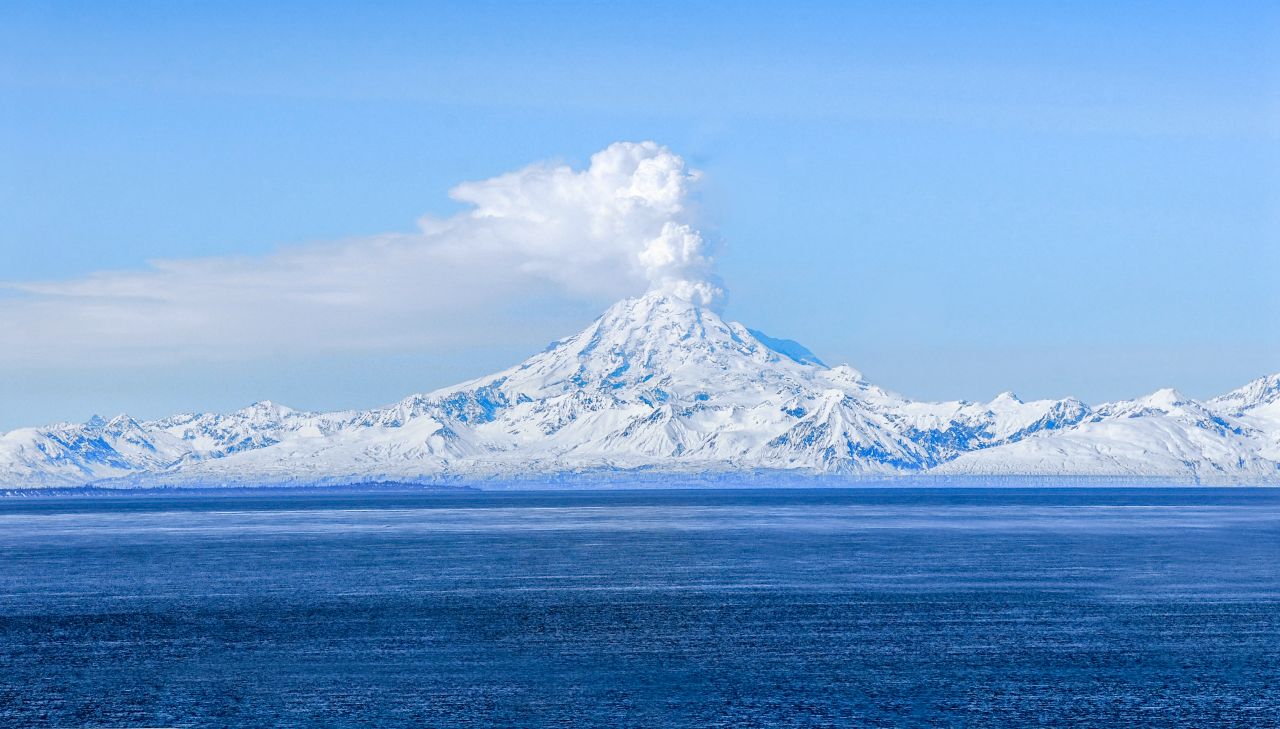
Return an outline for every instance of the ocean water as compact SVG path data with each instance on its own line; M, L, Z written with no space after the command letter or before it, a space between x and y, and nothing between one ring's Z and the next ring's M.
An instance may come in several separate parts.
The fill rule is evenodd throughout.
M0 726L363 726L1280 726L1280 489L859 489L841 490L193 495L0 499Z

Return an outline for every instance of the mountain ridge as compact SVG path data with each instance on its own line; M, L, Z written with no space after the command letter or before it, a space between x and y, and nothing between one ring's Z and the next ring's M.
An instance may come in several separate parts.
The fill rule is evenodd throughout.
M265 401L225 414L193 413L140 422L126 416L11 431L0 436L0 486L16 488L104 485L266 485L554 476L590 473L736 474L770 472L851 478L1002 476L1170 478L1204 482L1280 482L1280 374L1263 377L1204 403L1170 390L1093 408L1074 398L1025 402L1006 392L985 403L913 401L874 385L848 365L828 366L802 346L723 319L711 308L667 289L616 302L589 326L508 369L373 409L312 413Z

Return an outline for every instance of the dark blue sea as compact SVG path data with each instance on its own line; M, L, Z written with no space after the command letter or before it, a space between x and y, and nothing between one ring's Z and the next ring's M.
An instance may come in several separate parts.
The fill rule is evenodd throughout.
M468 493L421 492L0 498L0 727L756 726L1280 726L1280 489L1177 489L897 489Z

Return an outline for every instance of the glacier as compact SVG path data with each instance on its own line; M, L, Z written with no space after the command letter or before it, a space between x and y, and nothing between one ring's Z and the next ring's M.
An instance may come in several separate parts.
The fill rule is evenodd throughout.
M16 430L0 435L0 488L101 487L203 487L508 481L533 478L589 481L592 477L662 475L739 478L762 474L847 480L1004 478L1009 477L1141 478L1205 484L1280 484L1280 373L1202 403L1167 388L1140 399L1090 406L1073 398L1025 402L1006 392L985 403L914 401L876 386L848 365L828 366L797 342L774 338L725 319L699 301L666 287L615 304L590 326L505 371L366 411L304 412L266 401L228 414L186 414L141 422L127 416Z

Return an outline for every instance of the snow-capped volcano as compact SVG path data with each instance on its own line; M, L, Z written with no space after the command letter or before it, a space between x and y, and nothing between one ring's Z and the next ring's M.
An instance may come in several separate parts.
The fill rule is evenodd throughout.
M700 474L771 470L862 476L953 474L1054 475L1133 475L1182 478L1280 480L1280 432L1276 410L1279 377L1266 378L1204 404L1165 390L1143 399L1091 408L1074 399L1023 402L1008 392L985 404L915 402L878 388L849 366L828 367L804 347L726 321L694 298L668 288L616 303L591 325L506 371L367 411L304 413L266 402L226 415L181 415L141 424L126 417L14 431L0 437L0 486L19 487L105 483L125 485L236 485L502 477L639 469Z

